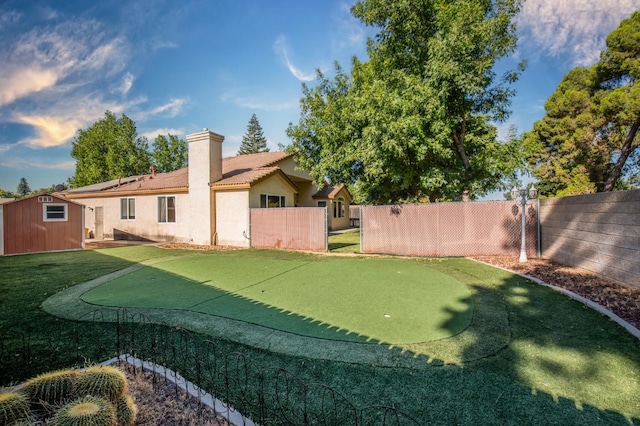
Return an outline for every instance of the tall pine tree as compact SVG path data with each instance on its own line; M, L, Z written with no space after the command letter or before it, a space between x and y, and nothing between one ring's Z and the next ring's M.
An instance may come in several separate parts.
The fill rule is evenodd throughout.
M241 145L237 155L251 154L263 152L269 152L269 148L266 146L267 141L257 118L255 114L253 114L247 127L247 131L243 137Z
M24 197L29 194L31 190L27 182L26 178L22 177L19 182L18 186L17 187L17 193L20 197Z

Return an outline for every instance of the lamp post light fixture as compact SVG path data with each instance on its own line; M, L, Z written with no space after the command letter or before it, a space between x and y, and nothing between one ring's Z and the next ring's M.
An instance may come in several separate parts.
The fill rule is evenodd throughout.
M537 190L532 183L532 187L528 189L525 187L519 189L515 187L511 190L511 196L516 205L519 201L522 207L521 222L521 248L519 262L528 262L526 251L526 214L525 210L528 200L532 200L537 198Z

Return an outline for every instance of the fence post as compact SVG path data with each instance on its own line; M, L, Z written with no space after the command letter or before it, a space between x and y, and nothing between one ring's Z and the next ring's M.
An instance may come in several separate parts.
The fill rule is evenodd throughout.
M363 207L362 203L359 207L359 217L358 222L359 220L360 240L360 253L363 253L363 222L364 224L363 217Z
M541 256L541 236L540 215L540 198L537 198L536 213L536 233L537 233L536 237L537 241L536 246L536 255L539 259Z
M251 233L252 229L252 216L251 214L252 210L253 209L249 208L249 220L248 231L249 245L251 249L252 247L252 237ZM246 234L245 237L246 239Z
M324 211L324 222L325 242L325 252L329 251L328 244L328 237L329 233L328 226L328 206L325 206Z

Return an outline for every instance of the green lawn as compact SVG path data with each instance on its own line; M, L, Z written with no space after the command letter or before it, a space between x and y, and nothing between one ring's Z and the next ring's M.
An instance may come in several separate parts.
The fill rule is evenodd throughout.
M391 279L395 285L418 286L420 271L463 284L472 298L473 316L464 331L443 339L399 344L374 344L342 339L320 339L245 321L244 312L209 320L211 313L195 312L191 298L189 310L140 307L147 320L179 325L216 340L218 347L229 352L243 352L263 367L279 366L308 382L326 383L359 406L379 404L397 407L426 424L640 424L640 342L614 323L582 305L544 287L538 286L512 274L463 259L357 259L373 290L382 276L373 266L378 262L407 266L412 278ZM82 322L57 318L40 307L46 299L59 301L46 307L66 317L81 316L86 320L97 320L103 317L91 316L91 306L80 300L80 296L100 298L98 292L125 281L129 275L139 277L138 285L147 285L142 278L164 276L163 291L170 292L170 278L184 286L196 285L207 294L212 290L229 301L238 292L235 308L257 305L279 312L275 317L309 317L309 323L347 321L343 318L326 320L321 312L304 312L319 296L314 293L313 300L302 303L299 295L288 300L290 289L277 293L297 271L284 265L300 265L299 274L321 281L316 276L326 267L353 267L347 260L299 253L254 250L202 253L146 247L127 247L114 249L7 257L0 258L0 335L0 376L4 385L20 379L27 374L67 366L84 354L91 360L111 357L114 337L107 334L108 324L91 321ZM213 279L205 264L242 264L241 273L259 277L259 266L281 267L282 276L270 270L267 281L246 288L235 275L215 282L221 288L212 288ZM117 279L92 286L79 284L143 261L150 261L148 266ZM62 350L59 342L80 332L91 337L91 346L76 345L72 351ZM33 364L18 369L14 365L28 351ZM375 339L375 328L357 333ZM165 293L172 304L183 303L178 297ZM374 299L364 288L362 298ZM24 337L28 334L30 345L25 350ZM202 307L214 301L204 297ZM318 305L332 305L326 301L318 300ZM410 294L424 294L416 288ZM453 318L460 312L448 313Z
M328 239L328 245L329 251L339 253L360 253L360 233L359 229L346 232L330 235Z
M349 341L395 344L418 343L447 338L462 332L470 325L473 309L472 297L469 288L457 280L420 262L397 259L346 258L332 257L298 260L255 258L249 262L233 252L215 256L197 255L166 261L131 273L99 286L81 295L84 301L96 305L136 308L162 308L196 312L228 318L273 329L311 337Z

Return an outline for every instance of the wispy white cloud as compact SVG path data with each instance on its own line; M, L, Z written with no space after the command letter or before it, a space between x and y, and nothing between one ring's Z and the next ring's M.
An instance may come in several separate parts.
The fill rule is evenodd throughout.
M130 72L127 72L123 78L120 86L119 91L121 94L126 95L129 91L133 85L134 77Z
M153 50L157 50L166 48L169 49L174 49L180 47L177 43L169 41L163 40L152 40L151 45Z
M53 86L58 81L59 77L55 71L35 68L12 67L11 65L6 65L4 71L0 71L0 106L7 105L20 98Z
M0 9L0 30L1 30L12 25L20 20L22 15L18 12L14 11L4 11Z
M107 72L122 68L127 54L123 41L117 37L110 38L100 30L100 25L95 21L77 22L68 21L51 28L37 28L26 33L0 48L0 56L6 58L4 66L0 67L0 106L7 105L30 95L53 87L72 75L77 75L83 84L95 77L95 70L100 69Z
M104 112L108 110L116 114L122 113L126 110L139 108L140 105L146 102L146 98L142 97L123 102L105 100L97 96L89 94L84 96L69 97L50 103L47 108L30 111L16 111L12 116L10 121L32 127L34 135L21 140L17 143L34 148L43 148L59 146L68 143L75 135L78 130L86 127L104 116Z
M3 158L0 161L0 167L3 167L21 170L41 169L52 170L74 171L76 164L74 160L56 161L45 160L41 161L35 161L23 158Z
M532 55L541 54L564 59L572 66L590 66L599 59L600 51L604 49L607 35L618 26L621 20L626 18L633 12L640 9L640 0L614 0L600 1L570 0L525 0L518 21L519 44L526 55Z
M330 37L331 44L334 51L352 50L354 48L360 48L364 46L366 41L366 33L365 26L350 13L351 4L341 3L333 17L334 24L335 26Z
M315 71L314 73L306 73L302 71L294 65L291 61L289 57L288 48L286 41L286 37L283 35L279 35L275 42L273 46L274 50L278 56L282 59L289 70L295 77L301 81L306 82L314 80L316 77Z
M187 99L183 98L179 98L175 99L172 99L167 103L153 108L147 111L144 111L141 113L143 117L160 114L166 112L168 112L169 117L174 117L178 115L183 109L187 103Z
M241 107L255 110L274 111L282 111L299 107L299 99L294 99L283 102L281 100L275 101L271 101L267 99L261 98L237 96L230 93L225 93L220 98L221 101L226 102L230 102Z
M185 129L165 128L159 128L154 130L143 132L140 136L146 137L149 141L153 141L159 135L164 135L166 136L170 134L177 136L181 136L185 134Z

